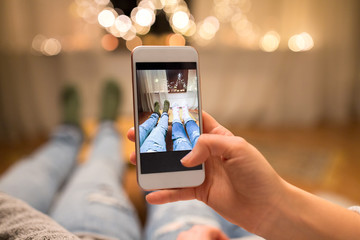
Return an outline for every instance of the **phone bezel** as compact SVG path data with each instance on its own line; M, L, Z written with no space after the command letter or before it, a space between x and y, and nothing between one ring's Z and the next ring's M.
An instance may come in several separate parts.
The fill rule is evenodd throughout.
M138 119L137 86L136 79L136 62L197 62L197 71L198 86L197 91L198 97L199 123L200 133L203 133L202 118L201 89L198 53L193 47L185 46L141 46L136 48L132 51L131 58L133 92L133 100L135 135L135 146L137 165L137 177L138 183L143 189L148 190L174 188L193 187L201 185L205 179L205 167L202 163L202 170L194 170L174 172L153 173L141 174L140 157L140 146L138 146L139 138L138 128L139 124Z

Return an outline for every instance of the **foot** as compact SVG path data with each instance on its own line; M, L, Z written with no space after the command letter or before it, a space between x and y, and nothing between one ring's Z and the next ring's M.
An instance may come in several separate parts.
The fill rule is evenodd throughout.
M188 110L188 108L185 104L183 107L182 105L182 117L184 121L184 122L188 122L187 121L192 119L192 116L191 118L190 114Z
M154 105L154 113L157 113L159 116L159 118L161 114L160 113L160 106L159 102L156 101Z
M164 112L168 113L170 104L171 103L167 100L164 101L163 112Z
M76 88L72 86L68 86L63 89L62 96L61 96L63 111L63 123L68 124L76 125L79 126L80 124L80 102L78 92Z
M172 108L173 120L175 122L181 122L179 111L179 107L178 106L174 104Z
M109 120L114 121L116 120L118 114L118 110L120 98L120 91L118 85L113 81L109 81L105 84L102 95L101 115L100 120L103 121Z

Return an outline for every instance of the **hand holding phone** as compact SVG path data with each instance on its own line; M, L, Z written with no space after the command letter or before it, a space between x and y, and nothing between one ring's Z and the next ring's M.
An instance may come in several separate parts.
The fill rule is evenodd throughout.
M134 121L136 142L137 174L139 185L146 190L191 187L200 185L205 177L203 164L189 168L183 166L180 161L184 156L190 152L195 145L202 131L201 103L200 98L200 88L198 68L198 56L196 50L191 47L146 46L135 48L132 54L132 65L134 108Z

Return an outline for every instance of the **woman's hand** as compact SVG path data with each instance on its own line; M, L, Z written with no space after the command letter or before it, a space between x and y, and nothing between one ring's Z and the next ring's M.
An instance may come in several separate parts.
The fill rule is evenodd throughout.
M192 167L205 162L206 179L202 185L194 188L160 190L147 195L146 200L152 204L160 204L184 200L197 199L207 204L229 221L267 239L358 239L360 235L360 215L304 191L284 181L274 170L258 150L242 138L233 136L230 132L219 124L207 113L203 112L203 119L204 133L200 136L196 145L191 152L181 160L182 164L187 167ZM134 139L133 129L128 132L129 139ZM134 163L135 154L131 154Z
M149 203L154 204L160 204L183 200L197 199L207 204L228 220L251 231L255 229L265 216L278 201L282 187L282 180L263 157L260 152L242 138L233 136L231 132L222 126L208 114L203 111L203 124L204 134L202 134L193 150L181 160L184 166L190 167L198 165L205 162L206 179L202 185L194 188L174 189L156 191L148 194L146 198ZM134 141L134 130L130 129L128 133L128 138ZM131 162L136 163L134 152L131 156Z

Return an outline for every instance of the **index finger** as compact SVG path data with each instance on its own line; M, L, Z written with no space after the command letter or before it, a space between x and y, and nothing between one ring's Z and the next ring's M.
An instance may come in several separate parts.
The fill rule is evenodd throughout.
M127 135L127 137L130 141L135 142L135 136L134 127L132 127L128 130Z
M187 167L193 167L203 163L211 156L221 157L225 160L234 157L234 155L239 154L239 150L244 149L246 142L243 138L239 137L231 136L226 136L211 134L204 134L199 137L198 141L192 151L184 157L181 161L182 164Z

